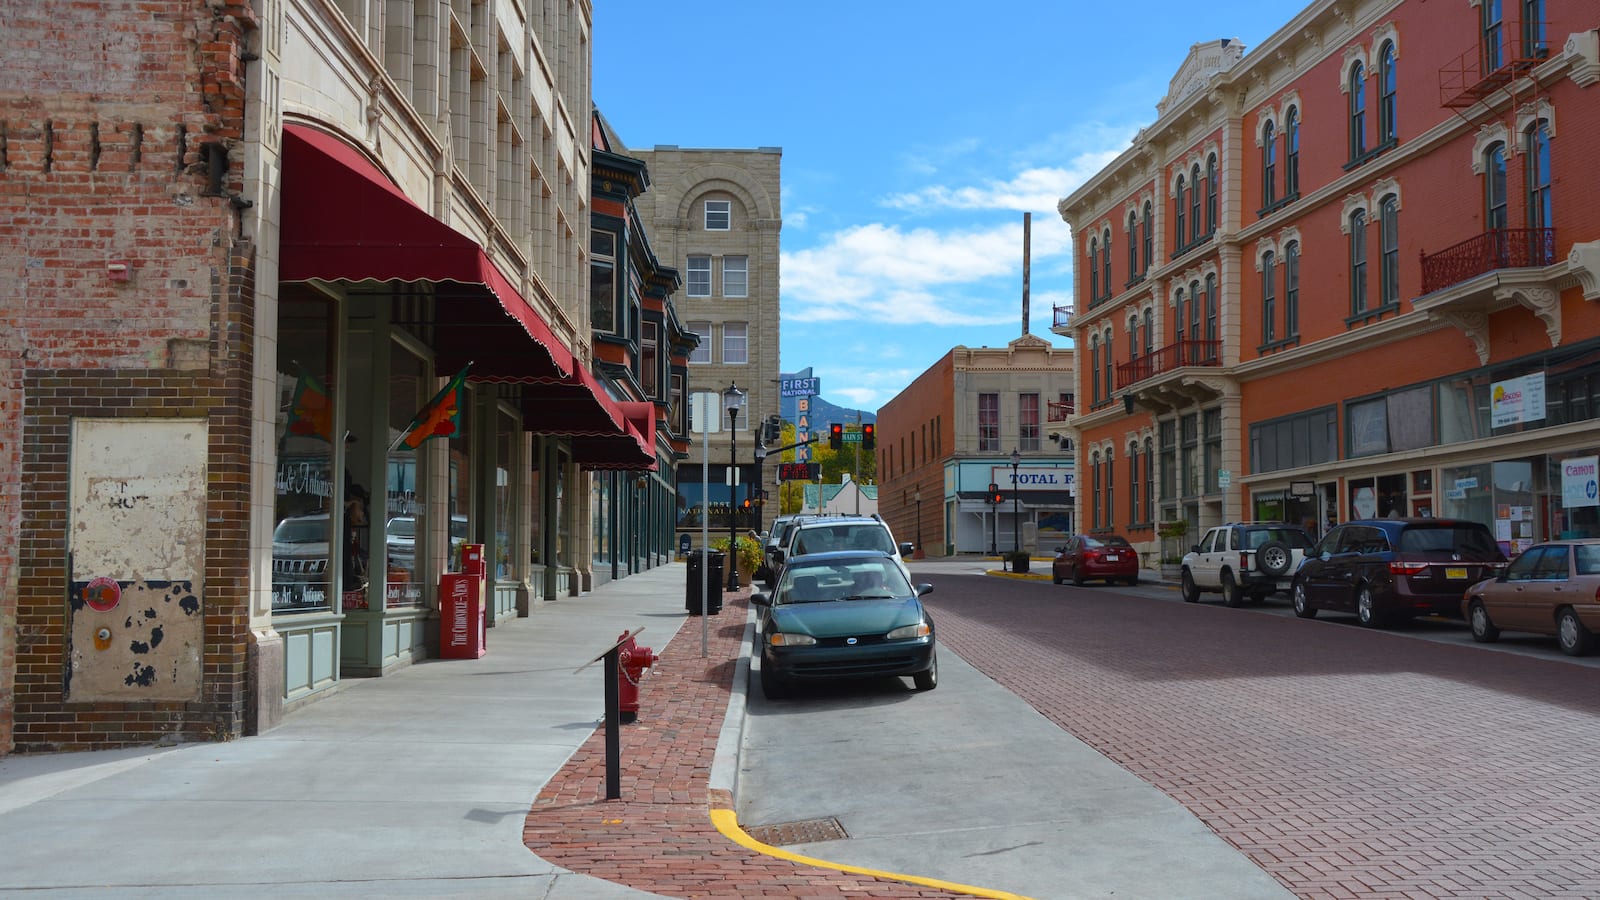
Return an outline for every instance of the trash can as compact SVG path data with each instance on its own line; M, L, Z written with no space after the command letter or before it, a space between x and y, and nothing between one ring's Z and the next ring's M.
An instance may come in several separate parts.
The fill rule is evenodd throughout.
M705 607L707 614L717 614L721 612L723 589L722 583L724 555L721 551L699 549L689 552L688 559L686 585L686 610L692 615L700 615L701 609L702 571L706 582Z

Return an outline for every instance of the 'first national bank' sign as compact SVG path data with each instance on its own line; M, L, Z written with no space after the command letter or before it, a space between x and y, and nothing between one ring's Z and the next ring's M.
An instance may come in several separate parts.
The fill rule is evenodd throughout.
M1015 489L1022 491L1072 491L1075 483L1074 472L1066 467L1031 467L1023 466L1015 471ZM993 466L991 470L991 480L1003 490L1013 490L1013 469L1009 466Z

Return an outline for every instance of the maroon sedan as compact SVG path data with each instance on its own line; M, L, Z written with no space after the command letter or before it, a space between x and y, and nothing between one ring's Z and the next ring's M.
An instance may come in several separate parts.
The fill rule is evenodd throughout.
M1130 585L1137 585L1139 578L1139 555L1123 537L1116 535L1093 536L1076 534L1060 549L1052 564L1052 576L1054 584L1060 584L1069 579L1076 585L1082 585L1088 579L1105 579L1109 584L1121 579Z

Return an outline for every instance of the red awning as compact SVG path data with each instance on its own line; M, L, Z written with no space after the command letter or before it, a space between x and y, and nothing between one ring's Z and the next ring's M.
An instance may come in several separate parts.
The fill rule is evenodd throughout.
M438 371L451 373L472 360L472 381L526 382L531 379L570 376L575 368L573 356L477 243L420 209L361 151L332 135L304 125L285 124L284 139L279 279L286 282L311 280L457 283L465 291L440 291L433 329ZM620 416L612 433L621 431Z
M580 467L586 469L656 470L657 466L655 451L655 404L647 401L624 401L617 404L625 417L626 425L624 434L607 437L584 437L573 440L573 454Z

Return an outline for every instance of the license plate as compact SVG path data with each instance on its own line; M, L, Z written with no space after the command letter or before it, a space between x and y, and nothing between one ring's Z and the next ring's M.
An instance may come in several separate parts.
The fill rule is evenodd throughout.
M1463 580L1468 578L1468 569L1464 567L1446 567L1445 574L1447 579L1458 580Z
M1115 554L1109 554L1105 556L1106 561L1110 562L1114 562L1119 561L1119 556Z

